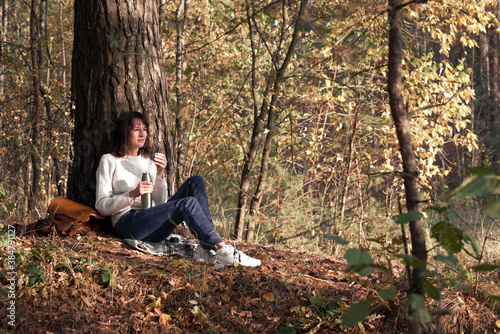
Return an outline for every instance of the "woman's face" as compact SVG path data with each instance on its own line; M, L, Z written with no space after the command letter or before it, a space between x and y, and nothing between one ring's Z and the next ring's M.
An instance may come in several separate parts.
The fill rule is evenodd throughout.
M137 155L139 149L143 147L146 141L148 133L147 132L147 128L145 124L140 119L136 118L133 121L133 126L131 131L129 132L127 140L127 144L129 155Z

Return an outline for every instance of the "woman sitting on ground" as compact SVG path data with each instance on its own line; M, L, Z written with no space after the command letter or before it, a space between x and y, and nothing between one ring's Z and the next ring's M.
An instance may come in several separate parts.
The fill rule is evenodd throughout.
M261 265L261 261L250 257L231 246L225 244L215 230L210 213L204 180L199 176L194 176L185 181L178 191L169 200L167 186L163 173L167 164L166 155L159 153L155 154L154 160L149 159L151 148L149 136L149 120L140 112L125 112L117 119L112 135L111 152L102 156L96 175L97 179L96 194L96 209L101 215L110 216L113 225L119 237L126 239L133 239L151 242L160 242L168 238L177 226L184 221L199 241L205 252L212 250L216 252L216 260L219 265L230 265L234 263L254 267ZM141 211L141 196L145 194L151 194L153 207ZM151 176L151 181L142 181L142 176L147 171Z

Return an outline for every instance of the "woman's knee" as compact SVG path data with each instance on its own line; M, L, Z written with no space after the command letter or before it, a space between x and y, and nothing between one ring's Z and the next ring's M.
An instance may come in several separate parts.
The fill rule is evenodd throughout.
M195 197L189 196L190 197L186 197L180 200L183 208L190 211L194 209L195 207L199 205L199 203L197 199Z
M204 178L198 175L194 175L187 179L186 182L189 182L193 184L203 184L205 183Z

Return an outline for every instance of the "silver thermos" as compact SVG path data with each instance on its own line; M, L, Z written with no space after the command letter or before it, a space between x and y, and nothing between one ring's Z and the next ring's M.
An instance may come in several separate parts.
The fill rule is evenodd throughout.
M147 194L143 194L141 197L141 206L142 210L145 210L151 208L152 204L151 192ZM150 181L151 183L151 177L149 173L148 172L144 172L142 176L142 181Z

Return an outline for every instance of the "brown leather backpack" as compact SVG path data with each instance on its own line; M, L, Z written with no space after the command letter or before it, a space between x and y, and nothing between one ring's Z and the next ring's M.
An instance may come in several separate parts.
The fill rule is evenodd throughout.
M50 203L47 212L49 214L48 218L36 222L28 226L26 230L27 233L32 232L43 234L49 234L53 229L58 234L72 236L80 233L85 234L95 232L97 228L96 221L106 219L106 217L100 215L94 208L71 200L60 196L53 199Z

